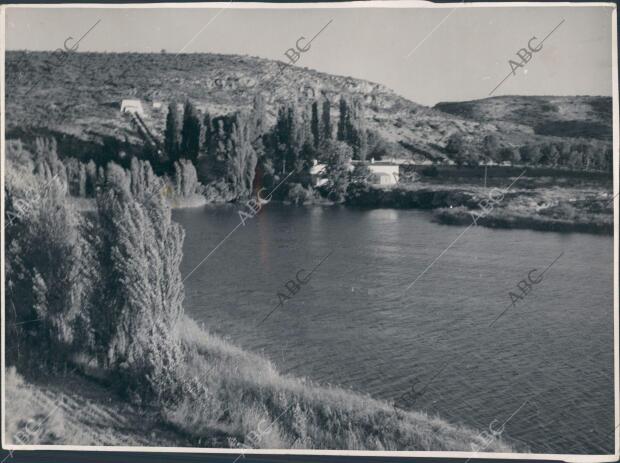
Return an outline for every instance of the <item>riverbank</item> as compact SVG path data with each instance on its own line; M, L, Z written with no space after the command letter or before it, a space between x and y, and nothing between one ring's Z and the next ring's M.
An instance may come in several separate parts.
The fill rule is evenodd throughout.
M62 400L59 413L49 420L30 444L82 444L120 445L119 429L126 429L125 445L190 446L199 447L295 449L458 451L471 451L473 445L488 452L509 452L515 450L499 438L491 439L469 428L448 423L440 418L419 412L396 410L389 403L335 387L324 387L309 380L280 374L269 360L241 349L208 332L186 316L178 330L186 355L185 363L179 370L179 382L192 378L203 387L183 397L178 397L157 411L128 403L104 388L101 379L95 380L82 361L80 372L41 380L36 384L26 382L12 373L7 383L8 431L12 437L25 427L27 416L37 420L45 416L55 407L53 390ZM69 404L84 404L84 411L74 413ZM43 402L34 398L44 395L49 399ZM273 423L268 433L264 431L268 423ZM31 402L36 404L34 408L25 406Z
M576 232L613 235L613 207L612 194L602 186L591 185L581 188L573 188L566 186L550 186L528 185L519 189L516 185L507 190L503 187L496 190L472 185L442 185L423 183L413 185L385 187L360 184L352 184L349 188L346 204L351 207L372 208L403 208L433 210L435 220L439 223L449 225L468 225L473 223L490 228L512 228L562 232Z

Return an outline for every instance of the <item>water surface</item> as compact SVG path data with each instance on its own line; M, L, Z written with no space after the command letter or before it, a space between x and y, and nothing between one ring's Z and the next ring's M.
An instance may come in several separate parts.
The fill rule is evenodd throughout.
M297 208L271 204L221 242L240 223L236 209L229 206L174 211L174 216L186 229L182 272L187 276L217 245L221 245L186 279L186 312L236 344L271 358L281 371L392 400L414 386L425 391L412 408L482 430L505 423L504 438L538 453L613 453L613 238L586 234L565 234L438 225L427 212L411 210L355 210L342 207ZM512 302L508 293L523 294L517 287L533 268L532 280L561 255L538 284L490 327L491 322ZM299 273L300 279L329 255L292 297L285 285ZM262 323L258 324L279 303L279 292L292 298Z

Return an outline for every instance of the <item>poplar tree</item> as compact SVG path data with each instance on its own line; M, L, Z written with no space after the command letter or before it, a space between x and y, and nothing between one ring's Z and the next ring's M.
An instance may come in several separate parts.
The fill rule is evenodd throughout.
M366 126L365 111L364 104L360 98L353 99L353 101L349 109L348 118L347 135L348 143L352 146L354 154L354 159L365 160L368 152L368 136Z
M349 125L349 121L348 106L347 102L342 95L339 101L339 117L337 129L337 141L347 141L347 128Z
M318 105L317 101L312 102L311 126L311 130L313 138L313 144L315 148L318 148L321 140L320 135L319 119L318 110Z
M196 170L191 162L185 160L181 160L175 164L174 182L175 188L175 193L180 197L188 197L195 193L198 183Z
M247 116L237 113L234 117L232 124L227 145L227 179L233 188L237 196L248 196L252 191L253 183L257 161L257 156L252 144L252 139L251 135L253 131Z
M321 116L322 122L321 127L322 137L325 142L332 139L331 111L331 104L329 100L325 98L322 105L322 112Z
M195 164L197 163L198 155L200 149L201 123L196 109L188 99L185 104L184 108L183 121L181 133L182 138L180 152L181 150L180 156L189 160Z
M205 155L209 155L210 144L212 140L213 130L212 124L212 120L210 114L206 112L203 119L203 125L204 129L202 143L202 148L201 152Z
M176 102L172 101L169 105L164 134L164 147L169 161L171 165L179 159L180 140L179 116Z
M184 293L180 270L184 233L180 225L172 221L170 208L159 193L163 185L159 179L138 198L134 197L127 182L119 175L108 175L108 183L105 190L97 197L97 216L93 228L93 245L96 250L97 273L99 283L90 312L95 338L95 345L100 361L115 372L122 388L135 391L145 398L151 394L160 400L164 395L173 394L176 387L175 372L183 356L177 340L177 325L183 313L182 304Z
M75 321L83 308L88 283L83 274L84 256L84 242L79 231L82 218L71 206L66 197L67 185L57 176L47 178L22 169L17 176L15 165L9 162L5 188L6 289L7 338L18 339L35 347L38 357L31 357L32 361L39 362L43 359L53 363L64 361L76 340ZM7 346L7 362L20 362L20 353L12 344ZM37 321L33 323L20 324L26 320Z

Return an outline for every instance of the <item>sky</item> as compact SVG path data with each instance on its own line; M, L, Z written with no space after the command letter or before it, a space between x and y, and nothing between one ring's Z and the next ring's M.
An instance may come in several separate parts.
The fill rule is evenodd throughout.
M383 84L410 100L426 105L433 105L441 101L459 101L486 98L501 81L510 75L492 95L612 95L612 6L562 7L476 7L406 8L414 2L385 2L377 9L366 3L356 9L339 3L338 7L286 8L281 4L266 8L247 8L233 1L204 8L180 8L176 5L164 8L6 8L6 49L53 50L62 47L68 37L74 38L66 43L70 45L97 23L79 44L79 51L140 52L159 52L163 49L172 54L202 52L248 55L287 61L284 53L303 36L300 47L327 25L313 41L309 50L300 55L296 65L333 74L351 76ZM550 32L541 49L522 67L515 67L515 75L511 74L510 60L523 63L516 53L535 37L530 46L534 49Z

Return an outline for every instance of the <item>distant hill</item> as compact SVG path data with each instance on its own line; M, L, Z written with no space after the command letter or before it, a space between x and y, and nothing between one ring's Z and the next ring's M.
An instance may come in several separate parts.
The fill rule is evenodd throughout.
M603 139L609 136L611 128L610 99L598 97L502 97L462 103L443 103L430 108L405 99L383 85L346 76L337 76L261 58L235 55L205 54L82 53L73 53L59 64L49 52L6 52L6 125L8 138L34 133L63 135L64 145L82 151L94 143L122 143L137 146L141 141L138 131L120 111L121 100L131 98L141 100L145 111L144 121L155 136L162 137L167 104L174 99L181 103L188 98L200 109L218 115L249 107L258 91L265 96L270 119L274 122L278 105L292 101L306 104L316 98L328 98L332 103L332 119L337 119L337 102L342 94L357 95L366 102L367 127L376 131L387 141L391 155L419 160L442 161L449 157L446 146L452 134L461 134L475 146L482 146L482 140L489 134L495 134L500 146L517 147L528 143L547 142L582 133ZM152 102L162 102L161 109L154 108Z
M470 101L437 103L434 108L446 113L481 122L507 122L522 125L531 129L535 134L562 137L580 137L611 141L613 132L612 119L612 98L600 96L502 96Z

